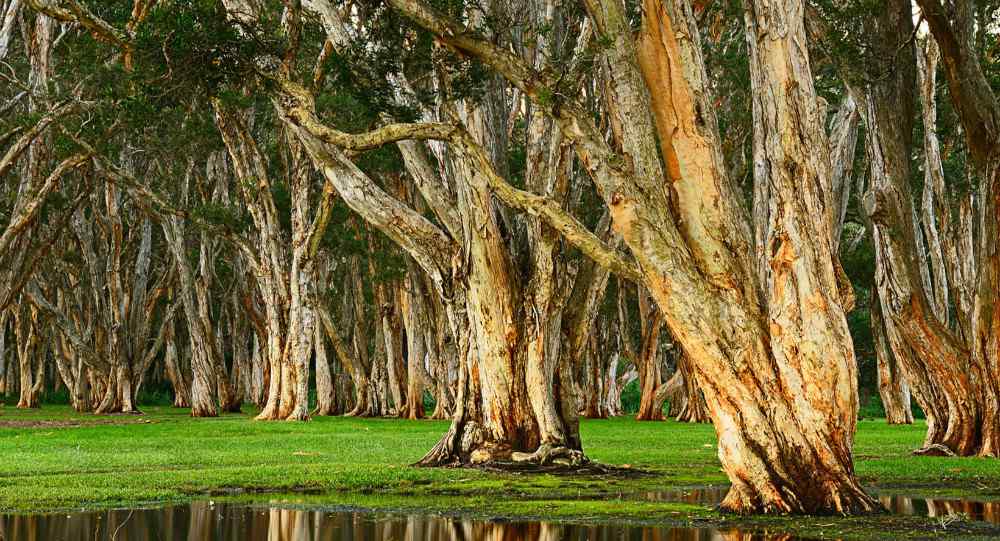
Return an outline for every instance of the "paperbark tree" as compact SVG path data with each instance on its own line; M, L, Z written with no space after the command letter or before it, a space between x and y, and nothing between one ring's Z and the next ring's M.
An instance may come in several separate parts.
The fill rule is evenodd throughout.
M976 2L955 2L936 0L917 0L918 4L940 49L950 96L963 126L970 157L978 175L977 191L982 197L981 218L974 238L978 241L974 247L976 279L973 285L966 340L956 340L953 334L942 332L946 340L924 334L921 341L911 340L910 345L923 355L923 345L944 349L945 356L923 357L928 372L932 372L935 384L946 390L948 401L947 426L939 437L929 432L928 443L939 443L958 455L1000 456L1000 310L996 309L1000 295L1000 237L997 220L990 218L1000 213L1000 105L984 73L976 46L976 32L985 31L984 20L977 20ZM949 390L954 386L959 387L953 395Z
M734 484L722 507L736 512L865 512L878 508L855 479L851 457L857 407L855 362L844 316L829 228L813 218L831 213L824 205L824 185L830 178L828 146L821 119L815 113L816 101L806 54L801 2L774 4L762 1L746 4L748 38L757 66L753 79L759 106L773 114L762 128L767 156L775 167L759 180L771 182L772 206L766 252L770 258L766 287L756 287L750 226L722 165L697 32L688 3L647 1L638 45L617 2L590 1L585 4L598 32L611 45L604 54L612 69L614 96L623 116L625 158L605 144L582 105L559 94L558 81L448 20L418 0L391 0L391 4L452 48L476 57L505 77L550 116L575 149L612 212L615 227L637 259L643 281L657 300L671 333L694 362L719 438L720 461ZM558 213L550 207L521 203L555 223ZM658 130L666 171L661 168L655 134ZM759 302L760 291L766 292L766 306Z
M349 206L407 250L428 275L446 305L454 336L462 342L472 330L471 341L457 347L464 366L460 377L456 412L451 429L422 462L429 464L510 460L546 462L556 459L581 459L575 407L566 365L558 354L559 317L565 293L554 290L552 253L556 246L554 232L541 223L527 236L533 268L531 288L523 289L498 215L492 208L490 188L497 163L482 150L482 144L492 149L502 148L496 122L508 113L496 108L501 101L479 105L468 102L455 104L455 115L468 129L446 164L456 177L452 188L442 179L415 173L422 196L442 223L447 233L377 187L344 156L344 150L364 149L419 134L401 134L391 125L370 135L354 136L340 133L318 123L313 112L312 98L306 89L287 80L275 104L290 126L294 126L315 163ZM538 115L529 131L529 145L539 149L538 170L528 178L558 198L567 187L565 152L549 152L551 125L544 115ZM332 40L337 40L337 10L326 2L320 8ZM423 125L412 129L427 129L437 139L455 132L456 128ZM534 306L533 317L524 313L525 306ZM495 100L499 89L491 89Z
M875 344L878 382L878 388L886 416L886 421L890 424L913 424L910 389L902 372L902 367L889 343L888 332L882 313L881 301L878 297L874 297L869 309L871 316L871 326Z

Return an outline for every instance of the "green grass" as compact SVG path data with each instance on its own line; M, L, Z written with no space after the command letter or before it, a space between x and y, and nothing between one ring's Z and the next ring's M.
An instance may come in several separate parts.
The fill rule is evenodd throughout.
M254 422L246 415L228 415L215 419L191 419L186 411L165 407L147 407L143 416L102 417L77 414L65 406L49 406L29 412L0 406L0 511L23 511L153 504L208 496L250 498L261 492L296 493L306 502L388 509L418 509L492 515L583 520L656 520L677 523L707 520L715 524L730 521L707 507L687 504L629 501L635 492L727 483L717 460L713 427L671 422L641 423L628 418L582 421L582 435L587 454L596 461L650 471L653 475L638 478L504 474L465 469L411 467L447 428L447 422L382 419L318 418L305 423ZM909 453L923 442L924 425L890 426L879 420L860 421L856 442L856 468L864 483L880 490L926 495L965 495L981 498L1000 498L1000 461L987 459L916 457ZM830 524L829 518L812 522L804 518L780 527L792 529ZM916 529L928 525L924 519L907 519L894 535L914 524ZM775 519L752 519L751 523L773 528Z

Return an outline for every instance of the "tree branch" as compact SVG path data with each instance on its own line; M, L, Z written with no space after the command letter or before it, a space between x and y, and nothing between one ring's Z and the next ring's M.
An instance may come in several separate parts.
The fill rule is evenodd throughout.
M52 5L43 0L27 0L30 7L37 11L62 22L77 22L90 31L100 39L118 47L128 54L132 48L131 40L129 36L97 16L78 0L62 0L69 6L65 8Z
M507 204L524 211L540 219L557 231L569 242L598 264L608 268L613 272L636 283L641 283L642 279L640 270L634 262L623 257L587 228L553 199L516 188L508 183L496 173L487 154L468 132L464 131L459 132L453 141L473 166L475 172L483 175L494 194Z

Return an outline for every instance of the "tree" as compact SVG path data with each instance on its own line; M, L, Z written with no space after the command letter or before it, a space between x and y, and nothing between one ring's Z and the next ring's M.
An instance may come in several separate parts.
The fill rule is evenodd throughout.
M454 49L473 56L501 74L549 114L575 150L611 210L614 224L639 264L643 280L663 312L669 328L693 361L720 440L720 460L734 484L722 507L738 512L866 512L878 506L858 485L850 459L857 404L854 359L844 317L829 228L811 217L831 215L823 188L829 181L829 154L815 150L829 147L817 115L806 53L792 43L805 43L801 3L779 6L757 1L746 5L748 39L761 68L753 76L759 106L788 120L760 126L768 158L780 164L762 178L772 185L768 244L761 249L771 263L766 287L756 288L754 265L747 256L752 239L748 222L721 163L696 30L688 3L645 2L639 44L634 41L616 2L587 2L588 12L602 41L610 44L604 55L611 67L615 102L620 109L625 158L607 146L580 105L568 99L546 100L559 94L557 82L415 0L392 0L391 5ZM812 148L797 147L781 134L790 125ZM555 222L552 208L521 203ZM661 169L654 132L658 130L666 171ZM816 450L804 461L801 448Z

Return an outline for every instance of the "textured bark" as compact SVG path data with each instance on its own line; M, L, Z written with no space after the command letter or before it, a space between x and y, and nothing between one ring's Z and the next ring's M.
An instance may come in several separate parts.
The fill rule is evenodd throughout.
M292 233L290 239L284 239L272 193L272 181L267 170L265 159L252 135L242 114L228 110L218 101L214 106L218 126L232 161L236 175L259 237L260 249L258 253L243 253L252 266L264 309L265 346L261 350L266 363L268 385L265 404L257 418L261 420L303 420L308 418L308 377L316 323L313 282L315 278L315 234L326 222L330 192L323 191L318 209L312 206L310 177L301 148L297 141L288 140L288 165L286 173L292 197L291 208Z
M168 246L175 260L179 281L178 294L186 316L189 340L191 341L191 357L192 377L190 389L191 416L196 417L213 417L218 415L218 399L216 383L217 376L212 358L214 349L199 314L198 302L195 294L194 273L188 260L187 251L184 244L183 227L179 218L174 217L164 223L164 231Z
M33 307L26 310L17 310L15 320L15 334L18 346L19 399L16 407L27 409L41 407L39 396L44 380L44 366L41 362L44 358L39 342L38 331L38 313Z
M350 295L345 297L342 320L351 324L351 363L345 366L353 379L353 384L356 391L354 408L346 415L364 417L377 417L386 412L382 409L383 400L378 383L379 373L378 364L386 361L379 356L384 355L384 338L375 337L375 356L371 355L369 348L370 341L364 299L364 290L360 258L354 255L350 260L348 273ZM376 335L381 334L381 318L376 318Z
M971 392L963 397L961 415L950 420L945 445L957 454L1000 457L1000 310L996 309L1000 295L1000 232L995 218L1000 212L1000 106L980 63L976 46L976 30L983 32L986 21L976 19L976 11L972 2L962 2L947 10L939 0L918 0L932 34L940 47L950 95L961 122L971 158L979 177L977 191L981 196L981 219L976 232L976 278L972 288L974 295L967 337L969 360L950 367L952 371L943 373L966 384ZM956 378L953 371L956 365L963 373Z
M908 413L904 407L903 385L910 384L928 419L929 435L948 422L948 408L941 395L947 391L934 389L931 371L921 370L922 355L932 355L939 362L947 356L954 362L959 352L944 345L950 341L947 330L935 317L925 294L925 281L921 274L923 266L917 254L923 251L909 187L909 160L916 77L914 49L908 46L909 58L905 55L892 74L866 88L864 119L868 133L867 146L871 171L871 185L865 197L865 209L872 225L872 237L876 247L876 279L878 307L872 310L872 322L875 333L879 367L880 389L890 422L905 422ZM889 3L878 19L869 23L870 36L883 51L896 50L900 33L912 31L908 2ZM930 344L933 350L921 350L912 346L913 342ZM918 315L931 318L916 325L909 324ZM901 382L900 371L905 375L905 382Z
M662 361L659 355L659 344L661 331L663 324L663 318L653 301L645 291L639 291L639 302L641 329L641 345L634 362L638 370L640 385L640 403L636 416L636 420L664 420L663 407L663 400L657 398L657 392L663 384ZM625 317L621 316L621 321L625 322Z
M174 398L173 407L186 408L191 407L191 400L190 391L192 382L180 365L180 359L178 355L178 350L175 339L175 330L174 325L172 322L167 328L167 334L165 338L164 359L164 369L166 378L170 383L174 393Z
M405 395L407 400L406 409L409 419L422 419L425 415L423 400L424 389L432 383L426 364L434 348L432 330L433 323L429 309L427 295L419 271L413 263L408 261L408 278L403 286L402 297L403 322L406 330L407 358L406 375L407 387Z
M681 376L682 390L678 393L682 406L677 410L676 420L679 422L702 423L710 422L708 409L701 391L697 383L692 360L682 353L677 359L677 373Z
M769 175L778 212L771 214L782 229L779 238L770 238L771 269L767 289L754 287L750 228L736 191L725 177L696 29L687 3L649 4L644 11L644 55L663 62L643 61L645 78L639 73L632 33L617 2L587 2L589 15L610 46L604 52L612 77L612 97L620 110L624 158L608 146L583 106L571 100L545 101L557 93L558 82L504 50L463 30L417 0L391 0L390 4L454 48L477 57L504 76L537 105L542 105L571 144L610 208L615 226L639 263L643 280L654 296L673 335L692 358L720 439L720 460L734 484L723 508L741 512L865 512L878 504L863 492L854 477L851 452L857 407L854 359L843 313L829 230L813 218L828 215L821 203L822 162L830 156L809 159L800 150L788 149L792 175ZM800 4L766 10L767 15L793 15L764 39L756 35L757 23L771 28L773 21L748 16L751 47L762 44L768 52L760 57L767 74L756 81L800 108L799 141L824 136L808 152L828 148L822 124L810 111L816 105L805 53ZM661 169L646 85L654 89L653 98L671 106L652 107L660 115L676 114L677 130L659 129L668 175ZM759 305L759 291L770 292L769 307ZM776 71L778 65L800 67L796 72ZM785 150L775 137L772 151ZM680 31L673 29L671 19L681 20ZM588 255L599 252L581 242Z
M877 366L878 388L886 416L886 421L890 424L912 424L913 420L909 387L902 372L902 368L890 344L889 331L882 315L882 308L879 299L875 297L870 307L872 333L874 338ZM935 421L931 419L928 423L932 425Z
M491 202L490 187L496 161L482 152L481 144L494 151L504 147L494 137L504 133L495 122L509 113L462 105L460 113L470 132L449 160L458 177L454 191L439 189L439 181L418 183L418 189L437 215L457 217L441 203L454 204L458 220L445 220L446 224L462 226L455 236L463 240L461 247L454 245L449 236L398 200L385 193L346 159L345 150L362 150L371 146L371 137L342 134L319 124L312 112L312 96L289 82L276 104L286 121L295 128L317 166L350 206L407 251L427 274L445 305L461 365L453 426L422 463L479 462L510 459L541 462L581 458L569 368L560 358L558 349L560 299L553 289L552 251L557 237L544 224L533 233L535 277L530 298L526 298ZM535 177L561 194L566 182L561 168L552 167ZM389 127L373 133L382 142L414 137L415 131ZM419 135L440 137L455 130L431 128ZM527 305L535 307L533 316L524 313ZM543 117L535 132L545 131ZM561 151L554 158L563 160Z
M944 263L945 251L958 255L959 247L971 245L972 228L962 228L962 236L953 236L946 212L934 208L934 197L945 198L939 151L935 141L924 139L926 169L922 215L919 219L909 187L909 144L916 68L919 63L921 97L925 130L934 131L933 67L937 58L930 49L916 51L908 44L909 59L894 65L893 75L869 87L866 118L869 134L869 154L872 165L872 186L864 205L874 225L877 254L877 280L889 345L929 422L923 453L947 452L962 455L996 456L996 408L998 389L989 322L984 327L976 308L994 305L997 295L988 266L979 268L973 296L969 296L967 267L959 256L949 270ZM963 47L955 34L953 24L928 2L922 2L934 36L948 39L954 57L944 63L958 108L967 131L990 131L995 121L980 122L983 108L997 110L995 100L983 82L976 59L967 56L956 66ZM890 5L875 25L874 38L884 51L896 50L900 34L912 28L909 3L901 1ZM991 182L988 153L982 141L970 142L973 158L987 169L982 193L989 193ZM994 220L982 221L980 265L991 261L988 255ZM950 327L948 291L962 292L956 296L956 327ZM977 327L986 331L979 341L975 337ZM986 308L986 321L990 321L992 308ZM925 242L931 255L924 256ZM967 78L957 83L956 76Z

